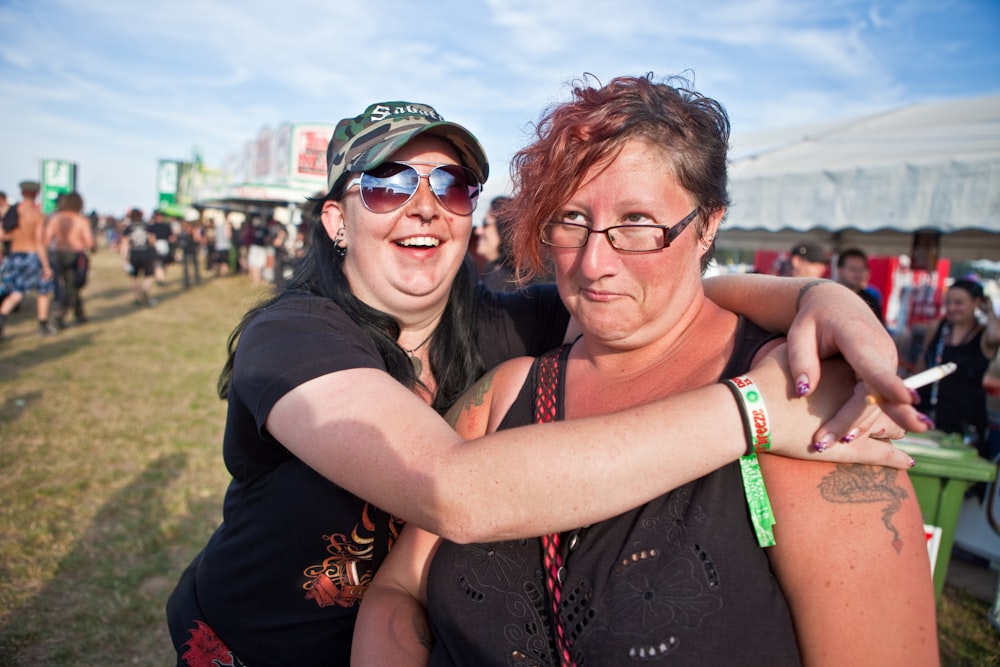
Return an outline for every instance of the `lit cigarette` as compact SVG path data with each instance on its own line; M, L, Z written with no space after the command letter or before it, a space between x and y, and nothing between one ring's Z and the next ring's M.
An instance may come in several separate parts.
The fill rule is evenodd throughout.
M936 382L954 372L958 368L955 362L949 362L944 364L931 368L904 379L903 383L908 389L914 390ZM868 394L866 397L867 402L873 405L885 399L879 395Z

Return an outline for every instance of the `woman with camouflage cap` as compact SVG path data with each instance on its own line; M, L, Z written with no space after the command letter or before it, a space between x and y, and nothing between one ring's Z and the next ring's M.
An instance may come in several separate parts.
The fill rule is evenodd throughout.
M552 285L512 294L491 294L477 287L466 257L474 209L489 166L476 137L423 104L386 101L338 124L328 149L328 195L315 203L311 247L283 292L248 313L230 338L230 355L219 382L220 395L229 399L223 454L232 478L224 501L224 521L182 577L166 609L180 664L347 665L358 602L406 520L459 542L522 537L589 523L615 514L738 458L746 447L740 415L728 389L719 385L597 420L525 427L464 443L440 415L485 370L510 357L539 354L564 339L568 318ZM790 435L819 426L802 401L777 401L773 449L789 455L909 465L909 457L889 447L835 448L821 455ZM850 293L835 285L809 290L801 301L807 328L814 327L819 304L867 334L859 338L842 326L833 334L853 346L869 340L880 328L857 326L871 312ZM870 358L861 361L876 390L899 401L897 417L914 430L922 429L891 366ZM755 369L755 379L773 396L787 390L788 374L780 360L772 359ZM802 283L754 283L753 290L770 290L769 302L794 303ZM685 446L694 434L709 427L717 436L715 451ZM825 432L839 435L848 431L849 414ZM818 380L818 362L799 363Z

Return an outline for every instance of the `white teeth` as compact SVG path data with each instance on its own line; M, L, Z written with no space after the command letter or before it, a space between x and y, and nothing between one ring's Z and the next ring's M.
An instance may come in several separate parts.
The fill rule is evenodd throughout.
M415 247L419 246L424 247L437 247L441 242L437 239L432 237L428 237L413 237L402 240L398 242L399 245L407 247Z

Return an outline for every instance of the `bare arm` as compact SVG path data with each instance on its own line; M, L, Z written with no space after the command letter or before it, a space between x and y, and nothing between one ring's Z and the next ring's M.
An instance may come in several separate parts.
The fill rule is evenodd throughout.
M467 443L421 400L381 370L352 369L324 375L295 388L277 402L266 421L268 431L309 466L347 490L411 523L459 543L513 539L585 525L619 514L737 459L746 449L739 412L727 387L716 384L618 413L558 423L525 426L488 435ZM804 401L781 401L774 409L773 452L805 458L885 464L907 469L911 458L886 443L860 447L833 446L820 455L796 435L821 422ZM763 391L784 394L788 385L786 368L770 357L752 372ZM375 471L379 474L358 475L356 470Z
M352 651L352 667L413 667L427 663L434 640L426 612L426 589L429 566L440 538L411 524L406 527L366 591L355 627ZM446 417L460 437L471 440L480 437L495 429L496 422L508 407L520 384L530 367L531 359L522 358L513 360L490 372L461 397ZM499 393L502 398L494 411L494 400Z
M987 297L983 301L982 308L987 316L987 323L985 332L982 338L982 353L988 358L992 359L996 354L998 347L1000 347L1000 320L997 316L991 299Z
M406 527L365 593L359 612L353 637L351 667L415 667L426 665L434 640L425 612L427 571L438 542L438 537L411 525Z
M923 431L917 411L911 407L912 399L898 374L898 355L895 343L866 304L847 288L832 281L777 277L760 275L717 276L705 281L706 294L722 307L742 314L761 326L774 331L787 331L791 372L801 392L806 393L820 381L820 360L838 353L842 355L871 393L885 397L884 410L906 430ZM814 439L822 439L830 429L825 425L814 433Z
M767 550L790 606L805 665L905 664L915 666L939 664L934 592L921 515L910 480L903 471L873 466L830 464L807 465L790 459L761 456L761 465L776 517L775 534L777 545Z
M78 226L82 240L82 244L87 252L91 252L95 251L96 247L89 219L81 215L78 218Z

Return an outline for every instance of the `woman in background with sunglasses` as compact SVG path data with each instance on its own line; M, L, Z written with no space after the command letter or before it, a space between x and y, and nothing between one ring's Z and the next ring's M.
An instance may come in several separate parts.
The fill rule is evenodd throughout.
M569 317L553 286L535 287L522 293L492 294L477 287L466 253L479 191L489 172L485 155L476 138L426 105L387 101L338 123L328 149L328 195L317 203L309 251L282 292L248 313L230 337L230 355L219 381L219 394L229 400L223 454L232 479L225 496L223 522L182 577L166 608L179 664L347 665L358 602L406 520L460 542L505 539L565 529L611 516L737 459L746 448L738 408L724 385L711 386L622 415L590 421L532 426L464 443L440 415L487 369L513 356L536 355L564 340ZM748 283L765 303L786 303L786 314L761 307L780 326L788 326L801 287L805 331L832 312L862 337L843 327L810 338L825 353L840 345L858 349L881 329L868 309L846 289L833 285L806 290L800 282L775 280ZM885 442L818 453L789 435L820 427L805 401L777 401L773 450L801 457L882 462L906 468L909 458ZM922 428L892 367L877 357L859 356L859 365L879 393L895 398L896 418L916 431ZM786 392L790 382L779 357L755 367L755 379L774 397ZM856 415L849 411L819 432L818 450L849 430ZM800 395L820 373L814 347L802 353ZM686 444L707 428L715 435L713 448L691 448ZM890 359L895 348L887 338L881 349ZM732 299L747 298L739 289L728 290Z

